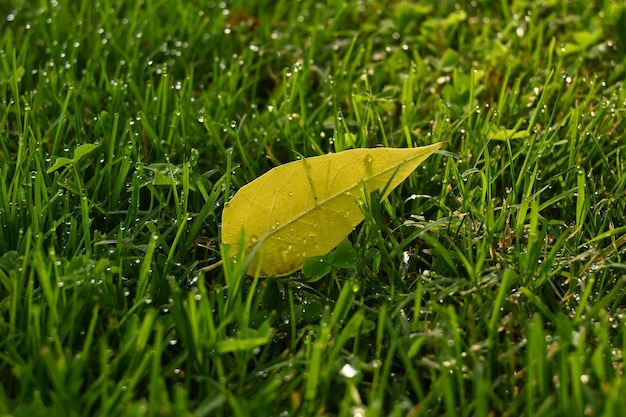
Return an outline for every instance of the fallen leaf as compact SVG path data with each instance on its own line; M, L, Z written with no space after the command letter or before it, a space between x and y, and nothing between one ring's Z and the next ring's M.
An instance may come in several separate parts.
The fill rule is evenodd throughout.
M245 253L249 254L255 245L259 245L247 269L249 275L256 273L258 263L261 259L260 276L276 276L287 275L300 269L308 257L326 255L340 243L364 218L358 203L363 186L366 193L386 188L385 197L427 158L444 144L437 143L417 148L388 148L356 149L299 160L276 167L240 189L224 208L222 219L222 242L230 246L230 253L235 256L241 247L242 230L246 234Z

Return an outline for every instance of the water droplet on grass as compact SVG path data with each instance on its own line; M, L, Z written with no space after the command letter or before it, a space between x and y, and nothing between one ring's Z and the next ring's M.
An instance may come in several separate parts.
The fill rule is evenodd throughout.
M341 368L340 373L343 377L350 379L355 377L358 373L358 372L353 366L349 364L346 364Z

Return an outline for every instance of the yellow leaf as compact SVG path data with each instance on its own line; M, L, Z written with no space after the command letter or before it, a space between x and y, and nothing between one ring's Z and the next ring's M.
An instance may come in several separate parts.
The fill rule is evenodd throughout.
M424 147L399 149L391 148L356 149L294 161L275 168L240 189L224 208L222 219L222 243L230 245L230 254L237 254L241 244L242 230L246 235L246 255L259 243L257 250L246 272L251 275L256 272L258 262L262 259L260 270L261 276L274 276L287 275L300 269L308 257L326 255L342 241L364 218L358 204L362 186L368 194L375 190L382 190L389 184L383 199L427 158L444 144L438 143Z

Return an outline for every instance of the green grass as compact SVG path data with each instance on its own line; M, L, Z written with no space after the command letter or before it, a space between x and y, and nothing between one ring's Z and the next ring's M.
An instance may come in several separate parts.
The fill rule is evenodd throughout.
M626 405L626 324L626 89L626 6L612 1L493 1L424 3L279 1L185 2L181 0L45 2L10 0L0 6L0 416L137 416L359 415L430 416L621 416ZM367 220L349 237L357 262L338 262L324 278L312 282L300 273L282 279L245 278L242 263L233 263L219 244L221 209L236 190L276 165L292 160L355 147L422 145L446 140L445 151L430 158L384 202L375 193L361 201Z

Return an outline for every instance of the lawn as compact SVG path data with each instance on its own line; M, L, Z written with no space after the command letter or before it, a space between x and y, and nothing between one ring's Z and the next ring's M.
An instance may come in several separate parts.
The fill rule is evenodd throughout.
M607 0L539 1L276 1L49 1L7 0L0 7L0 416L55 416L622 416L626 405L626 89L626 4ZM298 272L282 277L245 276L245 256L233 257L220 240L222 208L241 187L275 167L295 160L354 148L423 146L441 141L447 142L384 200L374 192L358 200L366 219L332 255L337 261L320 276Z

